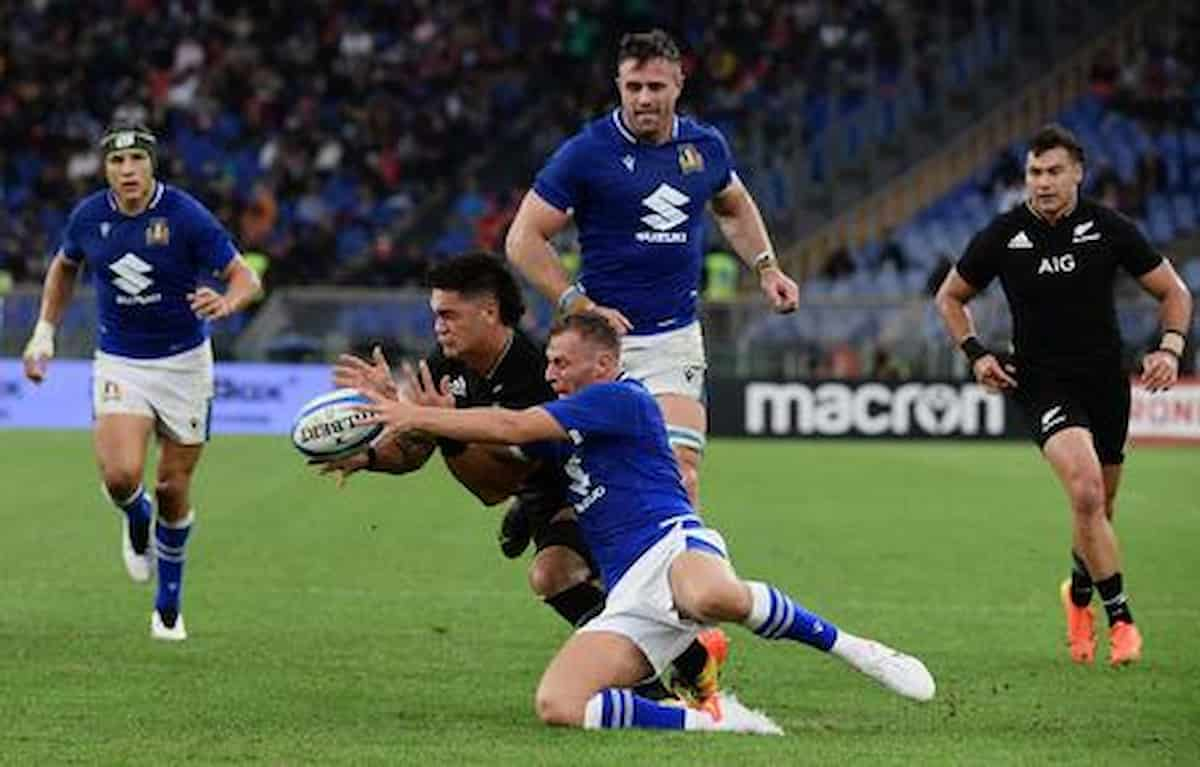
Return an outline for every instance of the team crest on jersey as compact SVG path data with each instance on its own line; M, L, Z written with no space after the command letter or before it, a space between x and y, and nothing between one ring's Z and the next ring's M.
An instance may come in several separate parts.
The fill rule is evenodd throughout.
M148 223L146 231L146 244L151 246L160 245L168 245L170 237L170 232L167 219L163 218L154 218Z
M99 225L99 229L101 237L106 239L111 230L111 222L101 222Z
M464 377L460 375L449 382L448 389L450 394L456 397L462 398L467 396L467 383Z
M678 157L680 169L683 174L687 174L695 172L702 172L704 169L704 160L702 155L696 147L692 144L688 143L680 147Z

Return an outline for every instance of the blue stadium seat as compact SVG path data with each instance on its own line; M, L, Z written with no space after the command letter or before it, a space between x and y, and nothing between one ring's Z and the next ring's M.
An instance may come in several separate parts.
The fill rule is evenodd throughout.
M1179 272L1186 285L1194 292L1200 291L1200 256L1193 255L1179 267Z
M1194 231L1197 226L1197 212L1194 199L1186 193L1178 193L1172 196L1171 201L1175 221L1181 233L1188 233Z
M1170 241L1175 236L1175 227L1173 222L1169 203L1163 195L1156 194L1150 196L1147 200L1147 223L1151 242L1160 246Z

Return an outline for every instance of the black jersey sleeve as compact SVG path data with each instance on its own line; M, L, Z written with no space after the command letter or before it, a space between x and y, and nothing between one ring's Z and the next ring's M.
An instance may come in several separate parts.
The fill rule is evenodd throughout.
M998 227L995 222L973 236L955 269L961 277L978 291L984 290L998 274L1000 261L1003 254L999 252L1003 246L999 245Z
M1106 228L1114 240L1112 245L1118 262L1127 273L1135 278L1140 277L1162 264L1162 256L1158 253L1132 221L1117 211L1107 210L1108 225Z

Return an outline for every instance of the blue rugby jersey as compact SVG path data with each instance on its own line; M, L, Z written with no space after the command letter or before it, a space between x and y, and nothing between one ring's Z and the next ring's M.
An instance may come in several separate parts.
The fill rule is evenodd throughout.
M544 443L528 446L530 454L562 461L568 481L568 497L576 511L584 538L610 590L631 565L669 530L677 518L694 515L681 480L676 460L667 440L667 434L659 406L641 383L624 377L619 381L591 384L573 395L542 405L567 433L571 442Z
M594 121L560 147L536 177L533 189L547 202L562 211L572 210L580 235L583 262L578 281L589 297L602 305L618 309L632 322L634 335L654 334L685 326L696 320L704 242L704 209L709 200L731 183L735 167L728 144L716 128L689 117L676 117L671 139L660 146L639 142L625 126L618 110Z
M59 253L73 263L87 262L98 300L97 348L107 353L141 359L171 356L197 347L208 338L208 323L194 315L185 296L201 285L200 278L221 273L238 253L228 232L202 204L183 191L157 181L149 206L134 217L121 212L111 191L100 190L84 199L73 209L63 233Z

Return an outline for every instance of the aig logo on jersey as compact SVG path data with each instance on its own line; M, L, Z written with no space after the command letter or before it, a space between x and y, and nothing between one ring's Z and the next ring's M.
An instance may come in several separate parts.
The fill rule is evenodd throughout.
M114 286L124 293L115 295L115 302L119 305L145 305L161 302L162 293L145 293L155 282L149 275L154 268L132 252L126 252L123 256L108 267L116 276L112 281Z
M662 244L687 243L687 231L670 231L689 221L689 215L679 208L691 201L687 195L668 184L662 183L648 196L641 203L653 212L641 217L641 221L656 231L639 231L635 236L639 242Z
M1058 256L1043 257L1038 268L1038 275L1049 274L1061 274L1073 272L1077 264L1072 253L1069 253Z

